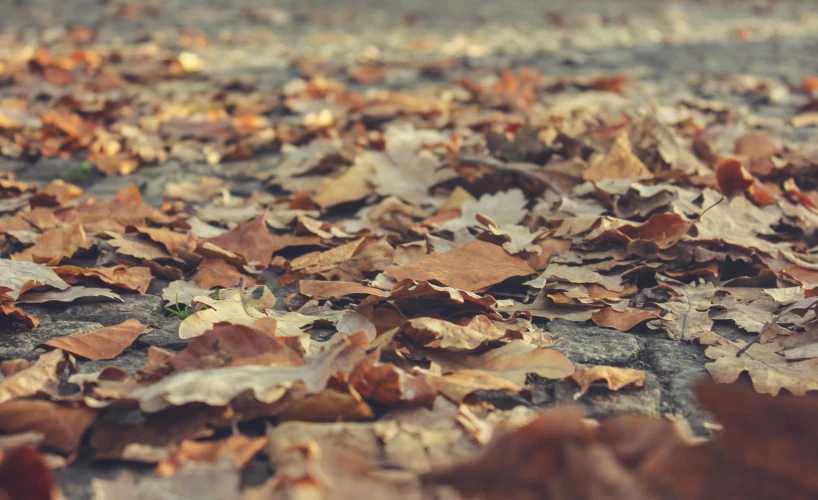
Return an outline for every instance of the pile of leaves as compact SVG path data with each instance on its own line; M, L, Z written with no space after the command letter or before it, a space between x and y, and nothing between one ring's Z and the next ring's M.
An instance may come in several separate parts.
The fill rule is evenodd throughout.
M11 158L79 155L105 174L126 174L173 159L188 164L264 158L234 178L209 177L167 184L163 206L150 207L133 184L108 201L83 197L83 188L60 179L41 186L0 175L0 312L11 325L2 335L24 336L40 324L33 303L55 308L77 301L122 301L134 294L157 293L178 320L179 350L148 347L146 364L133 373L111 366L91 373L80 369L87 360L113 360L151 334L152 325L132 319L93 332L52 338L24 357L0 365L0 475L9 498L36 484L43 490L30 498L55 498L48 468L67 466L83 448L92 460L155 464L153 475L94 481L95 498L152 498L157 491L176 491L176 498L345 498L364 492L370 498L454 498L475 493L491 498L723 498L751 492L771 498L815 496L811 399L773 399L722 387L705 388L703 400L727 430L718 440L695 448L663 422L622 417L597 426L572 409L543 413L533 406L499 407L485 394L509 394L526 402L535 382L574 387L577 399L589 391L640 391L646 371L624 367L576 365L557 350L547 322L562 319L707 346L708 370L715 382L733 383L746 371L757 393L803 395L818 388L818 328L814 322L818 263L814 252L818 223L817 156L783 143L773 132L743 132L744 119L711 102L688 100L660 108L633 104L625 78L551 79L533 70L474 76L402 92L377 87L387 68L360 66L333 71L314 61L300 61L300 76L270 95L208 79L193 54L76 51L60 57L41 48L24 61L5 62L0 119L0 153ZM260 487L241 490L241 467L265 452L274 475ZM163 85L194 80L209 84L190 103L174 102ZM746 335L729 338L714 332L715 321L732 323ZM259 186L249 196L230 193L238 176ZM747 441L763 431L765 447L749 448Z

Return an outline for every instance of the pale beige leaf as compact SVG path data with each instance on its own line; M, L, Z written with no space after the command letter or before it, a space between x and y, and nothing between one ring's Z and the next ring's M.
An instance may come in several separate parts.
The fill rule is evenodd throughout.
M6 259L0 259L0 295L6 295L15 300L23 293L31 289L48 286L62 290L69 288L68 284L49 268L47 266L30 262L20 261L14 261Z
M62 372L67 365L65 353L60 349L41 355L33 365L10 376L0 380L0 403L23 397L34 395L41 391L51 393L56 391Z
M93 301L110 300L124 302L124 300L117 294L107 289L101 288L92 288L80 286L74 286L66 290L43 292L31 292L23 294L18 300L18 303L25 304L37 304L51 302L71 302L82 299L83 300Z
M779 353L784 347L784 343L778 340L763 344L752 345L743 355L737 358L736 353L747 344L743 341L732 342L721 337L717 342L706 349L705 355L715 361L704 366L716 382L730 384L735 382L742 373L746 371L750 377L756 392L776 396L783 388L798 396L804 396L807 392L818 390L818 359L814 358L801 361L791 361Z

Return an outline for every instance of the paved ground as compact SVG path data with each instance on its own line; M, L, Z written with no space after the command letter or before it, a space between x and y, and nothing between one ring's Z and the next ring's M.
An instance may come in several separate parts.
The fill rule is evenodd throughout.
M786 142L805 144L815 140L816 128L791 128L792 102L734 92L745 80L756 78L787 88L818 72L818 1L657 2L580 0L549 2L526 0L469 2L348 0L278 1L248 0L150 0L138 1L62 0L7 0L0 3L0 61L14 58L43 44L58 50L72 29L82 26L97 30L94 45L124 52L172 47L186 50L198 56L209 81L240 82L264 93L278 89L299 73L299 64L317 57L341 66L363 61L379 61L405 69L391 71L379 86L405 90L500 68L534 67L549 77L622 74L631 82L626 98L635 103L671 104L687 98L712 99L741 110L768 128L779 131ZM559 348L574 362L638 368L649 370L645 391L594 395L584 402L596 416L632 411L654 415L670 412L685 414L694 424L701 418L686 388L690 382L703 374L703 348L653 335L616 332L560 320L548 324L549 332L566 340ZM35 308L44 324L26 339L0 340L0 359L15 358L59 332L85 332L133 318L159 326L143 343L178 351L177 320L162 313L161 289L165 283L156 281L146 296L127 296L124 305L75 305L58 308ZM94 175L80 182L89 197L106 200L129 183L138 183L148 203L157 206L162 202L165 184L204 174L231 177L241 169L275 164L277 155L262 155L248 162L213 166L175 161L144 167L127 177ZM45 183L79 166L83 158L24 160L0 157L0 171L14 171L20 179ZM111 477L125 466L90 464L83 455L74 465L57 473L68 498L89 498L88 477ZM535 386L534 405L570 399L545 383ZM145 350L128 351L113 363L130 371L145 363ZM441 72L416 70L413 62L454 61ZM235 185L237 194L263 189L262 183L247 176ZM246 475L249 483L257 482L265 473L261 464ZM91 373L109 363L85 362L80 370ZM179 89L195 99L196 86ZM292 290L281 288L275 294L285 298Z

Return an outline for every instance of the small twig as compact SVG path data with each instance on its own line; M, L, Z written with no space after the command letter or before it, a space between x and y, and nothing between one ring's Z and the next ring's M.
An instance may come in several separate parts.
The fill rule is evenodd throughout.
M768 322L763 325L758 335L749 342L736 353L736 357L740 357L742 355L753 345L759 342L765 333L774 325L775 325L782 315L788 312L790 308L786 308L775 316Z
M245 313L250 314L248 310L247 301L245 295L245 278L241 276L238 287L240 296L239 294L240 301Z
M699 221L707 212L715 207L725 200L726 198L723 194L720 199L714 203L709 207L705 209L696 216L696 221Z

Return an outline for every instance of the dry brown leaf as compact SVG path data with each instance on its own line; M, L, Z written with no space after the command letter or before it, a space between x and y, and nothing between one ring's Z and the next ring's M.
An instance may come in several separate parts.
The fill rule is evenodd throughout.
M499 246L479 240L475 240L461 247L453 249L445 253L432 253L407 266L388 266L385 271L399 280L410 279L417 281L428 281L435 280L445 285L468 291L481 292L511 277L528 276L535 273L523 259L510 255Z
M709 346L705 352L706 356L715 361L704 366L717 383L734 383L745 370L753 381L753 386L758 393L776 395L784 388L796 396L803 396L809 391L818 390L818 359L809 359L801 361L790 361L782 354L778 353L784 349L783 341L774 341L763 344L754 344L738 358L735 354L747 344L742 341L733 342L720 337L716 344Z
M48 341L43 344L52 347L60 349L91 360L112 359L119 355L126 349L140 336L148 332L148 326L141 324L137 319L130 319L118 325L103 328L90 333L56 338Z
M0 404L15 399L34 395L40 392L49 393L56 393L58 383L63 372L72 362L66 359L65 353L58 350L41 355L33 365L12 375L0 380Z
M522 388L506 379L482 370L462 369L440 375L427 375L427 381L439 392L458 404L463 403L469 395L477 391L505 391L520 392Z
M49 465L32 444L23 444L4 450L0 450L0 499L59 500L62 496L58 489Z
M75 453L86 430L96 417L97 412L91 409L60 406L52 402L31 400L16 400L0 403L0 430L7 433L32 432L37 432L44 435L44 446L65 455L71 455Z
M571 375L574 371L573 364L562 354L554 350L538 348L521 340L513 340L504 346L479 355L433 349L416 349L412 350L419 356L425 356L434 363L440 366L443 372L455 371L463 369L482 370L507 380L519 386L524 386L528 373L534 373L542 377L550 379L561 379Z
M368 180L369 175L373 172L372 165L360 162L354 165L338 177L332 178L325 178L321 183L313 199L320 207L329 208L344 203L363 199L373 193L373 189Z
M376 352L366 358L350 373L348 381L351 387L367 402L376 403L387 408L397 408L432 407L436 396L436 391L423 376L419 375L406 373L395 365L378 362L379 353Z
M19 253L11 255L12 260L34 262L53 266L59 264L63 259L72 257L78 250L91 248L93 242L87 238L84 230L81 224L68 224L61 227L50 229L44 232L33 246Z
M453 351L472 351L489 342L505 338L505 332L497 328L486 316L478 315L464 325L460 325L439 319L426 317L413 319L403 325L396 336L397 340L404 339L416 345L438 348Z
M20 321L25 323L30 328L36 328L39 324L39 318L35 315L26 313L26 312L12 304L7 302L0 302L0 315L13 317Z
M814 416L818 410L818 405L813 398L773 397L757 394L747 387L739 385L712 385L701 385L694 390L698 399L724 427L724 433L712 441L693 447L669 447L658 452L641 467L641 479L656 485L655 489L664 499L670 493L680 500L737 498L750 498L770 500L782 498L815 498L818 494L818 478L812 473L818 466L818 460L814 451L818 438L814 424Z
M111 239L105 240L108 244L115 248L118 253L136 258L151 261L159 259L168 259L172 256L161 247L151 242L117 233L110 231L105 231L105 234Z
M290 269L278 279L278 283L283 286L298 281L302 278L310 275L332 270L340 264L347 261L353 257L359 249L363 246L365 239L361 238L323 252L315 252L309 253L292 260L290 263Z
M613 328L620 331L628 331L640 324L646 321L658 318L658 315L654 312L630 308L624 311L618 311L610 307L606 307L592 314L591 319L596 325L608 328Z
M218 326L193 339L182 351L167 360L167 363L177 371L220 366L240 366L252 364L267 366L301 366L303 362L300 355L274 338L261 331L245 326L231 324Z
M600 181L608 179L615 179L648 176L652 174L642 162L632 151L632 146L625 131L617 136L613 144L606 155L594 163L583 174L583 179L591 181Z
M121 264L116 266L87 269L74 266L61 266L53 268L54 272L72 284L79 282L90 286L102 284L108 284L118 288L138 292L143 295L154 278L148 267L131 267Z
M270 263L276 238L268 231L264 214L251 221L241 223L233 229L207 241L219 247L241 256L249 263L257 267L266 268Z
M136 229L139 233L147 236L154 242L162 245L172 257L188 251L195 247L195 239L193 239L187 234L182 233L163 228L137 227Z
M226 406L236 397L248 391L256 401L268 404L278 401L292 391L296 393L316 394L324 390L330 377L340 371L348 372L357 361L363 357L363 350L357 339L341 338L316 356L306 359L303 366L284 366L272 367L251 365L187 371L170 375L149 386L128 389L123 396L138 401L143 412L152 413L171 407L192 403L202 403L212 406Z
M726 196L731 196L736 193L748 190L755 182L754 177L747 171L739 160L732 158L727 158L718 164L716 171L716 176L720 191Z
M225 458L229 458L230 462L239 469L247 463L268 444L267 437L250 438L241 434L237 434L222 440L214 441L194 441L186 440L181 442L169 458L161 461L157 464L156 474L161 477L170 476L176 473L182 463L196 462L215 463Z
M207 290L218 287L229 288L238 285L243 277L246 284L254 284L255 280L245 275L233 266L222 259L212 258L208 258L201 262L191 280L196 286Z
M644 387L644 379L647 371L627 368L620 368L608 366L596 366L588 368L581 368L567 378L578 384L581 390L577 397L585 394L594 382L605 379L608 389L612 391L617 391L626 386L640 387Z
M301 293L314 298L339 298L352 295L381 296L387 295L385 291L354 282L332 281L302 280L299 283Z

